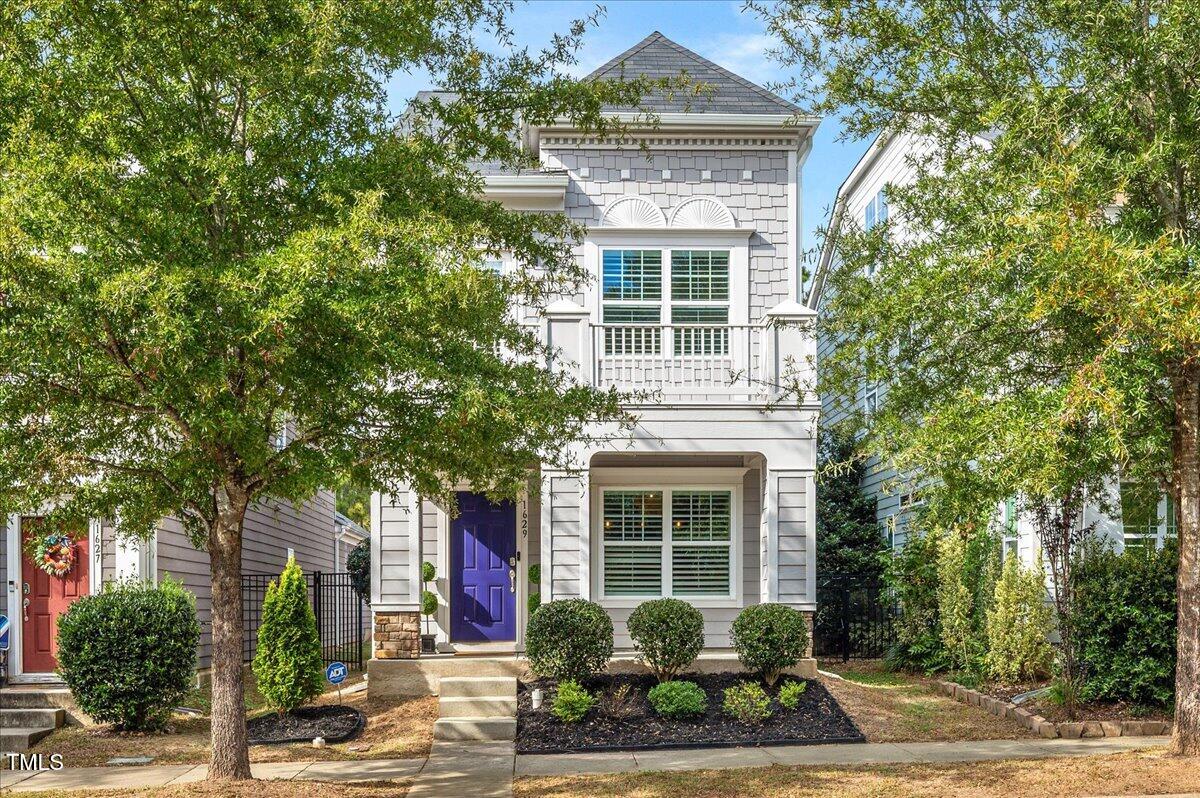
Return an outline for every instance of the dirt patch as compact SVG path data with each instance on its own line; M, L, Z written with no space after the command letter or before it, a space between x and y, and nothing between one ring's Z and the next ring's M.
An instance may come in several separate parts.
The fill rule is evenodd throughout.
M968 706L937 692L931 681L910 675L901 675L907 681L904 685L867 686L821 676L822 682L870 742L911 742L962 741L1028 738L1034 734L1014 722L998 718L978 708Z
M335 704L327 704L300 708L287 713L268 713L247 721L247 731L251 745L309 742L319 737L330 743L344 742L355 737L365 725L365 715L357 708Z
M645 695L657 682L651 675L598 676L584 684L593 694L602 696L627 683L633 688L628 708L619 718L603 711L603 701L580 723L563 723L550 712L550 700L554 694L554 681L545 679L523 685L518 697L518 725L516 741L518 753L558 753L562 752L776 744L802 744L863 741L862 734L819 681L809 679L797 709L785 709L776 701L778 686L765 689L771 700L772 715L760 724L746 724L730 717L722 711L723 690L747 679L739 674L691 674L681 677L697 683L708 696L707 712L692 719L667 719L656 714ZM537 686L545 690L546 700L539 710L532 709L531 690Z
M432 726L438 715L437 697L424 697L400 701L368 701L364 692L344 696L343 703L362 710L368 720L362 733L348 742L329 745L321 749L313 748L310 742L291 744L252 747L250 753L252 762L314 760L339 760L424 757L429 753L432 737ZM132 737L115 735L103 727L61 729L37 744L30 753L61 753L66 767L101 766L114 757L152 756L155 765L206 763L209 759L210 734L208 717L177 717L172 722L175 733ZM318 703L337 702L335 693L321 698Z
M628 795L643 798L735 798L740 795L761 798L893 798L1066 798L1100 795L1141 795L1200 791L1200 768L1196 759L1170 757L1158 751L1103 756L1038 760L1011 760L971 763L842 767L782 767L697 771L665 771L582 777L520 778L514 785L514 798L617 798Z
M1079 704L1074 718L1069 716L1064 706L1048 695L1041 695L1022 702L1020 707L1055 723L1093 721L1173 721L1173 714L1164 708L1133 704L1125 702L1088 702ZM1013 698L1024 693L1046 687L1046 683L1017 685L1001 685L989 684L979 687L980 692L1002 701L1011 702Z

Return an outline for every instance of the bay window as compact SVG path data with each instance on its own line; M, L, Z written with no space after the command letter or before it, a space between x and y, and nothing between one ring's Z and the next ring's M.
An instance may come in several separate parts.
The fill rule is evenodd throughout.
M736 596L735 571L736 523L735 492L733 488L656 487L652 488L605 488L600 493L600 590L604 598L654 598L668 596L690 599L730 599Z

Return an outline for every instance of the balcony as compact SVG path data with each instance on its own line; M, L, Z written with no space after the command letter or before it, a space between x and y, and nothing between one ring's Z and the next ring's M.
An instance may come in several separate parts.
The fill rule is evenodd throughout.
M766 398L768 387L761 372L766 328L760 325L632 325L590 324L591 356L593 384L602 388L615 387L621 391L644 391L662 395L662 399L681 401L720 400L749 401Z

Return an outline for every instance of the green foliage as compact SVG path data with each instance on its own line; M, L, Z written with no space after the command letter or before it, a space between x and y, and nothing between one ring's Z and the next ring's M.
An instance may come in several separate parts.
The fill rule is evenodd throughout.
M371 486L360 482L346 481L335 491L336 510L366 529L370 530L370 512Z
M421 569L422 582L427 583L435 581L437 575L435 565L431 562L425 560L422 564Z
M724 692L722 707L723 711L728 715L743 723L750 724L760 724L772 715L769 698L760 684L746 681L728 688Z
M529 583L535 586L540 585L541 575L541 569L540 564L534 563L528 567L528 574L527 578Z
M948 663L942 640L940 616L938 606L938 556L942 535L934 529L923 535L910 534L903 547L891 561L886 572L887 581L896 595L901 610L896 631L896 643L887 651L886 663L892 670L910 670L933 672L944 669Z
M1000 580L996 584L994 602L988 614L986 665L991 677L1003 683L1042 679L1049 674L1053 659L1053 652L1048 639L1053 630L1053 614L1047 602L1044 567L1040 555L1036 567L1031 569L1022 566L1014 555L1005 562Z
M817 573L819 586L837 574L852 574L870 581L882 576L884 559L880 556L887 551L887 539L880 532L876 519L875 499L860 488L866 469L866 460L854 436L845 425L822 427L818 436L817 547Z
M541 594L537 590L529 594L527 599L528 613L531 616L541 605Z
M370 539L364 539L347 555L346 566L352 588L363 601L370 603L371 589L370 577L371 557Z
M194 597L168 576L156 587L140 581L109 584L103 592L75 600L58 620L58 649L59 673L82 710L99 722L114 724L120 730L145 730L160 727L169 717L171 708L179 702L194 684L197 647L200 633Z
M597 702L596 698L574 680L566 680L559 683L551 707L551 712L560 720L565 723L575 723L581 721Z
M627 627L640 657L660 682L669 681L689 666L699 654L704 645L704 619L702 613L688 602L672 598L665 598L643 602L631 613L627 622Z
M770 603L747 606L734 620L731 630L731 643L743 666L748 670L760 673L768 685L773 685L783 671L796 665L806 654L810 642L806 619L802 612L786 605Z
M670 718L678 718L703 714L707 708L707 697L703 689L693 682L681 680L663 682L650 689L647 698L658 714Z
M970 670L983 654L983 644L973 620L975 609L974 585L967 567L967 539L961 534L953 529L942 537L937 564L938 580L938 608L941 627L941 638L952 668Z
M439 603L436 593L426 590L421 593L421 613L426 616L430 617L436 614Z
M316 619L308 597L306 581L300 566L290 557L279 579L270 583L262 607L262 614L253 666L257 688L270 707L280 712L289 712L321 694L323 687L323 659Z
M568 599L549 602L541 606L529 619L526 631L526 653L533 671L540 675L562 680L582 679L603 669L612 655L614 642L614 629L608 614L598 604L581 599Z
M1172 541L1162 551L1148 547L1130 548L1120 555L1107 548L1091 547L1075 565L1074 574L1076 580L1075 611L1079 657L1082 674L1081 697L1085 699L1118 700L1137 704L1169 706L1174 698L1176 660L1177 600L1174 574L1178 563L1178 549Z
M780 705L787 709L792 710L797 708L802 696L806 692L807 682L801 681L788 681L780 686L778 693L778 698Z

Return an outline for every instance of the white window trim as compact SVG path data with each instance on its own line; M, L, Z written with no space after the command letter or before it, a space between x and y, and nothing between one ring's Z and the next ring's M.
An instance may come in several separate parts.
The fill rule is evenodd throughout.
M875 415L878 411L878 386L865 389L863 403L864 415L869 418Z
M602 283L603 250L659 250L662 254L663 296L659 303L663 313L660 325L670 325L670 265L672 250L717 250L729 252L729 326L749 324L749 255L748 234L753 231L737 230L699 231L680 230L672 231L668 229L650 232L598 233L595 229L589 231L589 238L584 244L584 267L595 279L586 287L583 305L592 311L594 323L602 323L603 298Z
M742 555L743 541L742 518L743 509L742 482L739 476L737 481L705 482L678 482L666 479L632 483L626 482L593 482L591 505L594 509L590 522L592 544L591 548L593 580L592 589L594 600L606 608L633 608L647 601L670 596L671 579L670 536L670 491L696 490L730 491L732 495L730 547L730 596L683 596L677 597L699 608L740 608L743 602ZM609 597L604 594L602 509L604 491L661 491L663 495L664 526L662 583L664 595L624 596ZM736 469L740 475L745 469Z

